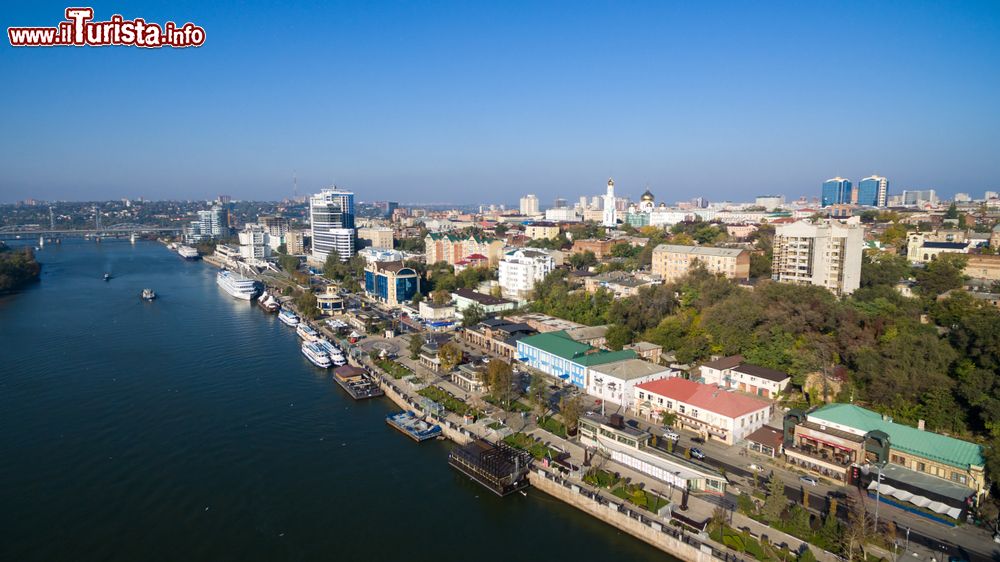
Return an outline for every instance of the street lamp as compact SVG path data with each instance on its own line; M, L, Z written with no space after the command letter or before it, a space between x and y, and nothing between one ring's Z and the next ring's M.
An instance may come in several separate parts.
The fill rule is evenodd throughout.
M880 465L876 464L875 467L877 471L877 476L875 516L874 517L874 528L873 530L876 534L878 531L878 521L880 498L880 490L882 478L882 469L884 465Z

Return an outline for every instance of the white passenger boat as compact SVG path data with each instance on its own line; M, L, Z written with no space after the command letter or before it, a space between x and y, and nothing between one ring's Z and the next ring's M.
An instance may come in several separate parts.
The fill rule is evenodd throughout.
M283 323L289 326L297 326L300 321L298 317L291 310L284 309L279 313L278 317Z
M346 359L340 348L330 341L320 338L316 343L324 349L334 364L338 366L346 365Z
M326 369L332 366L332 361L324 348L323 348L316 343L307 342L302 344L301 351L315 366Z
M255 280L245 277L235 272L222 270L217 275L217 284L233 297L243 300L251 300L256 297L259 292L259 287Z
M304 341L309 343L317 341L319 338L319 334L312 328L304 322L300 322L296 330L297 335Z
M192 247L184 245L180 245L177 249L178 254L182 257L189 260L196 260L200 258L200 255L196 249Z

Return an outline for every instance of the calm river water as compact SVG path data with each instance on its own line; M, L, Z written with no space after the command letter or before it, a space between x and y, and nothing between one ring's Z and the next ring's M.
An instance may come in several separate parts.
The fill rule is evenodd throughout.
M250 304L233 299L216 286L211 266L185 261L156 242L74 241L48 246L37 254L44 266L41 282L0 302L0 560L242 560L662 560L670 557L537 491L500 500L447 467L447 442L416 444L389 428L382 419L393 407L387 399L356 403L301 355L295 332ZM139 302L143 287L152 287L160 297L153 303ZM100 279L106 270L115 276L109 283Z

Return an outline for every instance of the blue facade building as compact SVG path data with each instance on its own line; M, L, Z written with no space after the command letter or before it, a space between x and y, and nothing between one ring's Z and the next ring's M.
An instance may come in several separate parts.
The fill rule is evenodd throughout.
M402 303L411 300L420 291L419 276L415 270L406 266L400 261L393 262L372 262L365 267L365 290L368 295L391 306L397 306Z
M587 344L573 340L565 331L556 331L526 337L517 341L517 350L518 360L537 370L581 388L586 388L590 367L636 358L636 353L630 350L618 351L605 351L594 348Z
M873 175L860 180L858 187L858 204L866 206L883 207L887 205L888 180L884 177Z
M822 191L821 206L826 207L831 205L846 204L852 203L852 184L849 180L840 177L836 177L823 182Z

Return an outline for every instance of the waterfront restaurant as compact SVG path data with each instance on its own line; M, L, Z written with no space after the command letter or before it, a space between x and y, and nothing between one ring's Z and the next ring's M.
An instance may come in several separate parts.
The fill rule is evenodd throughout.
M665 482L678 489L724 495L727 482L725 476L714 468L696 461L684 459L664 453L649 445L651 434L623 423L620 415L609 418L588 412L588 415L582 416L579 421L579 431L581 443L604 451L614 461Z
M322 315L333 315L343 312L344 308L344 299L339 293L337 287L331 285L327 285L325 292L317 294L317 307Z
M852 404L830 404L807 413L800 410L789 410L784 423L784 450L787 462L836 480L847 482L858 479L873 490L880 485L873 481L881 466L882 479L880 488L882 493L904 502L955 518L990 492L985 477L983 450L980 445L924 430L921 423L916 427L895 423L891 418Z

